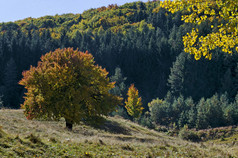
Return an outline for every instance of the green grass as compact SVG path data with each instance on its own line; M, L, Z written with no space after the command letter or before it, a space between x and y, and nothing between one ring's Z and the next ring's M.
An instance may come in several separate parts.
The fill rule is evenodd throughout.
M39 121L35 120L31 121L25 118L22 110L5 110L0 110L0 157L77 157L86 157L84 158L93 157L237 157L238 143L233 141L238 138L238 135L234 135L223 140L219 139L201 143L194 143L182 140L176 137L170 137L164 133L160 133L143 127L137 124L119 117L109 117L105 123L98 127L93 127L82 124L74 126L73 131L68 131L65 127L65 123L63 119L58 122L52 121Z

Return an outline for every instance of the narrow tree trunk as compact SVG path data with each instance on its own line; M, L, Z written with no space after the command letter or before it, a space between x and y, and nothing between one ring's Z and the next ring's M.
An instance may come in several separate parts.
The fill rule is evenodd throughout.
M73 126L73 124L71 123L72 122L66 119L66 128L71 131Z

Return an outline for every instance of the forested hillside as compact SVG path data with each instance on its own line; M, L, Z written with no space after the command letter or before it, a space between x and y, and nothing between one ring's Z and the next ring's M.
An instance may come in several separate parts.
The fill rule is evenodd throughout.
M193 24L186 24L181 21L181 16L184 12L179 12L172 14L164 9L155 10L160 4L159 0L145 3L141 2L128 3L122 6L112 5L95 9L91 9L86 11L81 14L68 14L42 17L37 19L29 18L19 21L0 24L0 95L2 95L3 106L13 108L18 108L23 101L23 97L25 90L17 84L22 77L22 71L30 69L30 65L36 65L42 55L58 48L72 47L81 51L89 51L95 58L96 63L106 68L113 81L119 81L124 87L117 85L119 90L114 93L125 96L125 91L133 82L137 88L142 98L145 113L148 109L147 103L156 98L164 98L169 90L173 96L177 97L181 95L185 98L192 97L193 101L198 103L201 98L209 98L216 94L221 95L227 92L228 102L233 102L237 93L238 87L238 54L227 54L223 53L218 49L213 52L212 60L203 59L196 61L193 56L183 52L183 43L182 38L187 32L191 31ZM205 34L211 32L210 22L208 22L199 26L199 30Z

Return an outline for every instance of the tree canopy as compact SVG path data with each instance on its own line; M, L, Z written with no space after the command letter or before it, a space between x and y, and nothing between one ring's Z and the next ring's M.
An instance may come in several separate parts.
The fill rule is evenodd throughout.
M209 23L210 27L211 27L212 31L204 35L200 32L198 27L194 27L191 32L183 37L184 47L184 51L188 53L193 54L196 60L200 59L203 55L205 58L212 59L212 51L219 47L222 51L227 53L231 53L235 51L238 52L238 4L236 0L210 0L206 1L202 0L177 0L173 1L169 0L165 0L167 1L162 2L160 7L168 9L172 13L179 11L186 13L180 18L186 23L192 23L199 26L203 23Z
M58 49L53 52L50 52L41 57L41 60L36 68L31 66L30 70L23 72L23 78L19 83L25 87L27 91L24 104L21 107L25 109L24 113L28 119L39 118L47 118L58 119L64 117L67 123L71 129L73 123L78 123L81 121L95 121L94 119L102 115L106 115L110 112L114 110L115 105L120 104L120 98L109 93L109 90L114 87L114 82L109 82L108 73L106 70L95 64L93 56L87 52L86 53L80 52L71 48L66 49Z

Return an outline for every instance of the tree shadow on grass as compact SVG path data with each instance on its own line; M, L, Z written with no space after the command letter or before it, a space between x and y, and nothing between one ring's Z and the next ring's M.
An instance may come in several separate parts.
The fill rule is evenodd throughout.
M103 130L110 133L116 134L131 135L130 130L128 128L124 127L117 122L109 120L107 120L105 119L101 124L97 125L91 125L95 128L98 129Z

